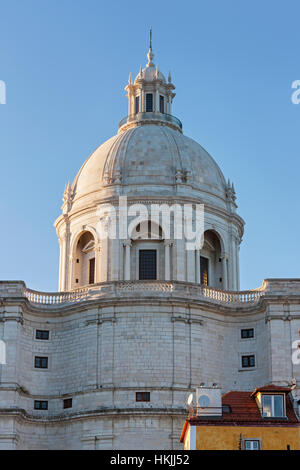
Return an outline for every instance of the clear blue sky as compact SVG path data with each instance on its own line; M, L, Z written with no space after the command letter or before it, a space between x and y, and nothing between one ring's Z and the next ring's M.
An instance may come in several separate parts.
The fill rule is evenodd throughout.
M166 75L170 69L177 91L172 112L182 120L185 134L200 142L217 161L226 176L233 180L238 195L239 214L246 220L245 233L241 248L241 289L256 288L266 277L299 277L299 240L300 106L291 103L292 82L300 78L300 1L281 1L259 0L154 1L46 0L0 0L0 79L7 83L7 105L0 105L1 211L1 242L0 279L22 279L31 288L42 290L57 290L59 253L58 244L53 222L60 213L61 201L65 183L73 178L87 156L101 143L116 133L119 120L128 113L124 89L130 70L134 75L146 61L149 26L153 26L153 47L156 62Z

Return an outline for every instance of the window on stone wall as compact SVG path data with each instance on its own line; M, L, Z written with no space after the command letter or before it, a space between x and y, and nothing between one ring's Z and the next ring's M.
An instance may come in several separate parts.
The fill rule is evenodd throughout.
M63 402L63 408L65 409L72 408L72 398L66 398L68 399L64 399Z
M48 368L48 357L41 357L37 356L36 355L34 365L35 363L35 368Z
M242 358L242 367L244 368L255 367L255 355L243 355Z
M153 110L153 94L151 93L146 93L146 112L152 112Z
M156 250L139 250L139 279L142 280L154 280L157 278L156 271L157 271L156 264Z
M89 284L94 284L95 280L95 258L91 258L90 260L89 258Z
M36 339L43 340L49 340L49 330L36 330Z
M136 401L139 402L149 402L150 400L150 392L136 392Z
M254 329L252 328L248 328L250 329L242 329L241 332L241 337L242 339L246 339L253 338L254 336Z
M34 409L39 410L48 410L48 401L44 401L36 400L34 402Z

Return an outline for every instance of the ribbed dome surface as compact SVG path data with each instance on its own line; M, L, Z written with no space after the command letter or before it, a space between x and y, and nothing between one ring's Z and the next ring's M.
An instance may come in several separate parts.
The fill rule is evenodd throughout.
M185 192L190 191L191 196L205 200L213 198L215 204L225 206L225 179L220 169L214 160L198 143L168 126L148 124L131 128L114 136L97 148L85 162L78 173L73 184L74 200L91 193L100 191L106 188L122 185L123 194L151 196L153 190L157 194L158 185L162 195L178 194L178 187L185 188Z
M161 81L166 82L166 80L162 72L161 72L153 66L149 66L151 67L146 67L142 70L142 74L140 71L138 74L135 79L135 81L138 80L143 79L147 81L152 81L156 79L163 80Z

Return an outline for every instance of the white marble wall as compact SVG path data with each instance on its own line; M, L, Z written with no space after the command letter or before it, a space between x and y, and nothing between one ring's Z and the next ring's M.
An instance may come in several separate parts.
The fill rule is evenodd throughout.
M282 281L267 289L263 299L257 305L231 306L200 300L191 295L187 303L187 298L152 293L146 298L129 293L118 299L111 294L88 303L83 301L64 305L33 305L23 298L23 283L7 284L0 283L0 339L4 340L7 348L7 363L0 366L0 448L179 448L180 444L174 436L179 436L185 413L184 406L188 393L202 382L221 384L223 393L229 390L250 390L267 383L287 384L294 376L300 382L299 366L291 363L292 341L299 338L300 308L299 287L294 282ZM256 367L250 370L241 369L241 354L256 354ZM49 367L45 370L34 368L34 355L49 357ZM151 403L139 403L134 400L136 391L151 391ZM51 333L48 341L35 340L35 329L48 329ZM49 407L47 411L34 410L34 399L48 400ZM254 339L241 339L241 328L254 328ZM63 398L73 397L73 408L63 410Z

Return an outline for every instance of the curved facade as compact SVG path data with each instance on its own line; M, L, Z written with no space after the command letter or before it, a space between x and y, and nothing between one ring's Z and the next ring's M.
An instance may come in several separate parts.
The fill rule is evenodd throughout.
M0 365L0 449L181 449L180 434L185 417L187 396L201 383L219 383L223 390L249 390L272 382L281 385L300 379L297 367L291 360L292 342L297 339L300 323L300 281L293 279L266 280L260 288L244 292L239 291L239 247L243 233L244 222L237 214L234 187L223 175L213 158L197 143L183 134L181 122L172 115L172 102L175 95L171 77L167 80L153 63L153 52L150 46L147 65L126 87L129 104L128 116L120 122L118 134L103 144L86 160L72 184L66 186L61 216L55 221L60 247L59 291L55 293L34 292L21 281L0 281L0 346L6 350ZM204 204L204 223L201 246L186 250L187 237L178 237L174 206L192 206L191 219L195 217L197 204ZM169 224L150 222L147 216L136 217L137 204L149 213L154 204L169 214ZM124 236L103 237L102 229L114 223L119 227L123 221ZM126 219L122 211L120 201L126 201ZM244 357L252 357L250 366L245 365ZM251 335L244 337L244 330L252 331Z

